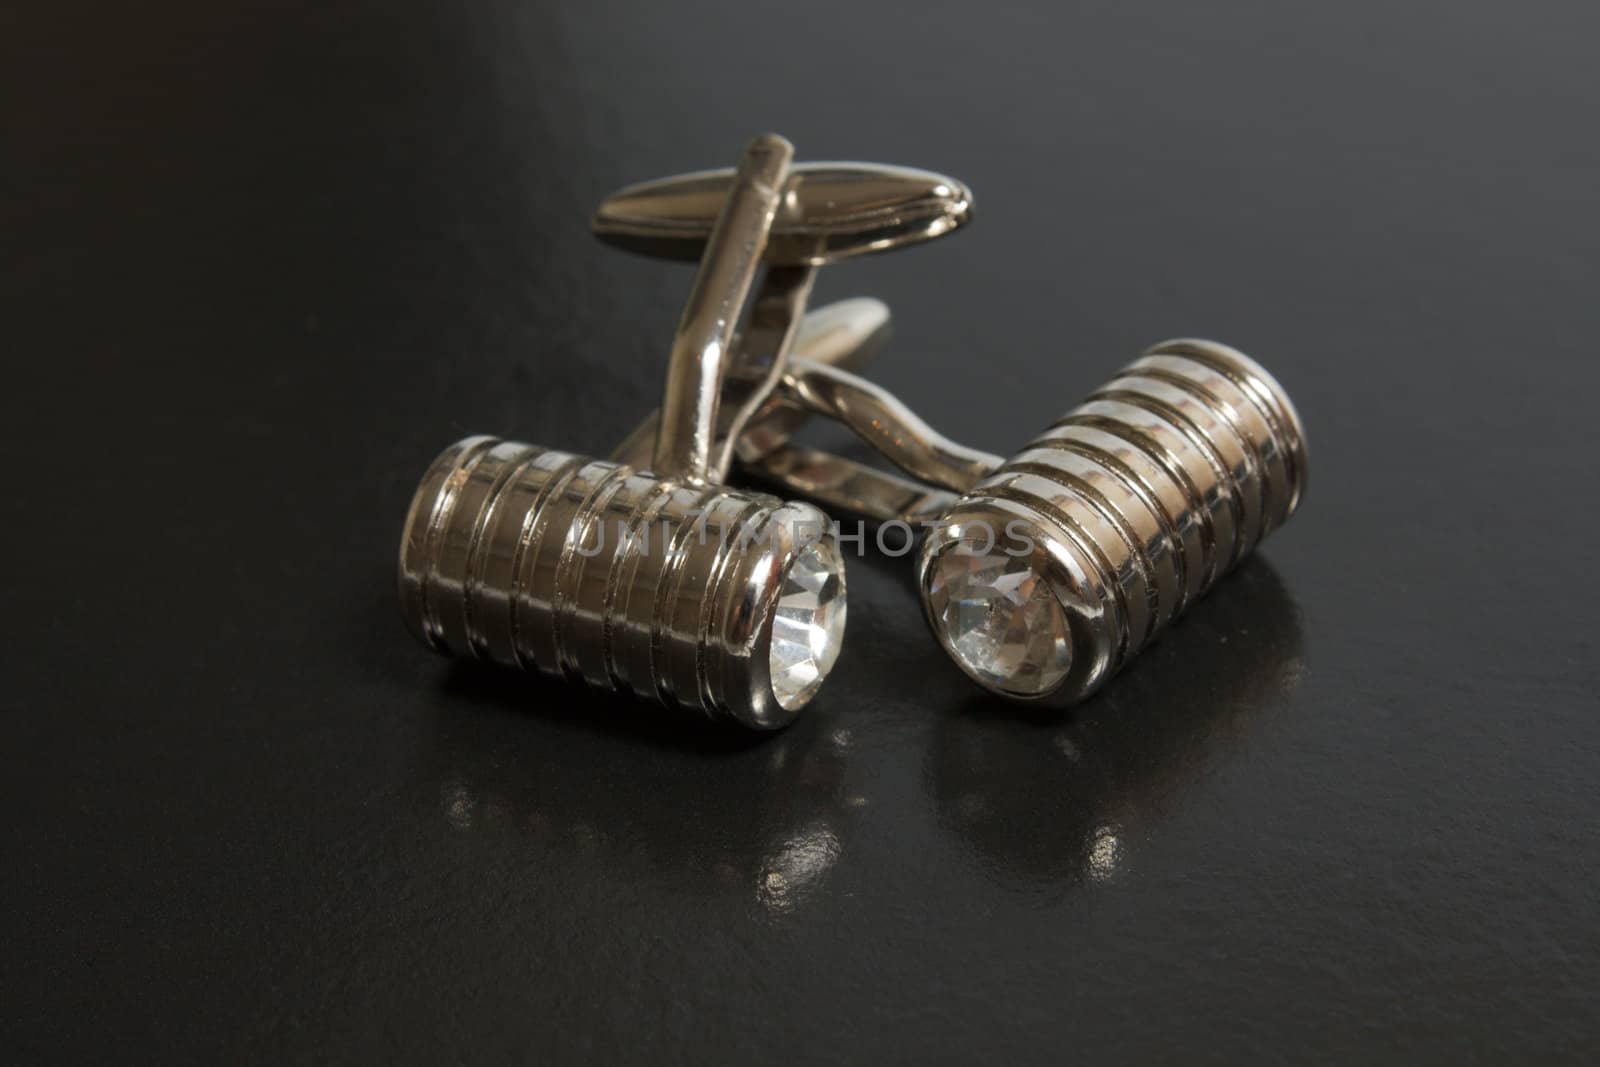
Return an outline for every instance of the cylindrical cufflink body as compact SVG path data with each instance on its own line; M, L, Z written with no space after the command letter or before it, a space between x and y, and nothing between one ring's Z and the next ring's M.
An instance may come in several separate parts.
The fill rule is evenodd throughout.
M398 568L402 615L418 639L444 653L534 669L600 687L648 696L760 728L783 726L813 697L838 654L846 614L843 565L824 514L812 506L714 484L695 486L610 462L482 436L464 439L443 452L422 478L405 522Z
M1226 346L1204 341L1175 341L1156 346L966 493L942 516L919 555L919 584L926 613L941 644L971 677L992 690L1017 698L1081 699L1102 684L1296 508L1305 485L1306 451L1300 420L1283 388L1253 360Z

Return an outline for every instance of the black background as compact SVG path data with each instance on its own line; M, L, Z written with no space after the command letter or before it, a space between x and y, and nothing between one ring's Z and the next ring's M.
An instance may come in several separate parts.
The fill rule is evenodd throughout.
M0 773L7 838L0 916L0 1057L10 1060L892 1060L913 1062L1590 1061L1600 1051L1594 529L1600 78L1594 4L1440 2L943 4L430 4L386 2L12 5L0 19L0 306L3 584ZM873 373L936 424L977 446L1011 451L1150 342L1184 333L1238 344L1279 375L1308 423L1313 475L1301 513L1096 701L1044 720L986 700L943 658L921 624L906 560L853 559L847 651L809 715L777 738L706 732L660 711L427 655L398 623L392 576L401 516L422 468L450 440L480 431L601 455L653 405L689 269L602 249L587 233L588 211L619 184L732 161L746 136L779 129L807 159L865 158L941 169L975 187L978 222L947 242L824 271L818 301L872 293L896 309L897 338Z

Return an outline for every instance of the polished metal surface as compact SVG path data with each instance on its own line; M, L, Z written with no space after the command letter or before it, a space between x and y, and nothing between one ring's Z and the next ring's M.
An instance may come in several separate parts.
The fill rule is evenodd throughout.
M860 254L890 250L945 235L971 221L973 206L972 192L962 183L942 175L910 168L851 162L794 165L782 192L780 209L769 238L767 260L772 264L817 266ZM614 245L649 255L681 259L699 259L736 178L734 171L723 169L679 175L632 186L608 197L595 214L591 224L596 236Z
M1299 417L1284 390L1259 364L1234 349L1210 341L1178 340L1156 345L973 488L942 516L920 550L918 584L934 631L959 665L981 684L1010 697L1075 702L1097 689L1296 510L1306 483L1306 444ZM1013 686L973 667L951 644L951 636L929 599L936 566L946 553L1012 553L1011 542L1066 615L1069 669L1049 686Z

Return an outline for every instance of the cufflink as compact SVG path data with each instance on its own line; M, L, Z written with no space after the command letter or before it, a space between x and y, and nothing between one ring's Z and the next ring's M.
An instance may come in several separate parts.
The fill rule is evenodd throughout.
M938 433L886 390L843 368L797 359L784 371L773 402L839 422L865 441L905 476L756 433L742 439L739 451L749 473L826 507L924 533L917 559L917 586L928 623L942 648L976 683L1006 698L1074 703L1097 690L1297 509L1306 485L1307 455L1304 427L1286 392L1266 369L1233 347L1183 338L1155 345L1008 459L962 445Z
M599 238L634 251L700 263L672 344L660 409L607 460L481 435L449 446L425 472L405 520L398 562L402 617L419 641L440 653L542 672L605 690L631 693L760 729L781 728L813 699L837 659L847 617L844 566L827 516L816 507L724 484L735 447L740 440L786 440L796 412L772 399L795 350L817 364L846 363L880 337L887 315L877 302L861 301L805 312L815 272L836 259L908 245L952 231L970 217L970 195L958 184L925 172L858 164L793 165L790 143L770 134L749 143L737 167L632 186L604 202L593 221Z

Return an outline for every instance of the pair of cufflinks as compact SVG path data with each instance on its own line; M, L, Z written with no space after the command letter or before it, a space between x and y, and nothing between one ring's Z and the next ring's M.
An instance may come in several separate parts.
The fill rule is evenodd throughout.
M1154 346L1007 460L942 437L893 396L855 373L886 339L890 312L877 300L855 299L806 310L817 269L842 258L903 247L950 233L971 220L972 194L961 182L922 170L853 163L793 164L790 143L771 134L750 142L736 168L682 175L626 188L603 202L592 223L600 239L633 251L701 264L671 347L661 406L605 460L479 435L452 444L426 471L406 517L398 566L402 614L416 637L439 652L536 670L771 730L789 723L816 694L836 661L846 626L846 573L835 526L820 507L917 532L916 577L927 620L943 648L975 682L1007 698L1071 703L1093 693L1298 507L1307 471L1302 423L1278 382L1249 357L1216 342L1177 339ZM902 473L790 443L806 419L820 414L849 428ZM792 501L726 484L733 470L800 499Z

